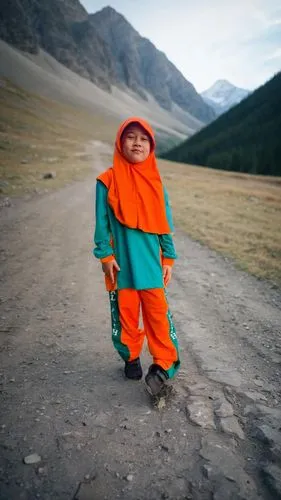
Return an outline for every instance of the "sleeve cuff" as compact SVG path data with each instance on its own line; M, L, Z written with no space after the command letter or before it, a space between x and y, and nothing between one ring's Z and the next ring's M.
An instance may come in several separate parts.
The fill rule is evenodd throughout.
M171 266L171 268L174 264L175 259L168 258L164 257L162 257L162 263L163 267L165 265Z
M102 263L106 263L109 262L113 260L115 260L115 259L114 255L110 255L108 256L100 259L101 264Z

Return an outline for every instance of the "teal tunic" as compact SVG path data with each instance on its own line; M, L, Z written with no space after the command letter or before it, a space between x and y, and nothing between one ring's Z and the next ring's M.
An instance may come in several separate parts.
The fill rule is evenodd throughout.
M176 259L177 257L171 234L160 235L151 233L147 233L137 229L131 229L121 224L116 218L108 203L108 189L101 181L97 181L96 188L96 224L94 238L95 247L93 252L96 257L101 259L111 255L114 255L121 270L117 273L117 289L121 289L130 288L140 290L154 288L163 288L163 275L160 254L161 248L163 257L171 259ZM166 212L167 219L172 232L173 228L172 216L167 191L164 189ZM113 241L114 249L110 244L111 238Z

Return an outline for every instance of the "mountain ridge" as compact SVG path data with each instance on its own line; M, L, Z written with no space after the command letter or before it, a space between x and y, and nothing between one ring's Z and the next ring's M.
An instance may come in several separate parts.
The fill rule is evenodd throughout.
M98 33L108 45L113 52L117 63L117 67L116 72L123 71L122 79L130 88L138 93L143 97L143 89L148 90L162 107L168 110L172 109L172 103L174 103L203 121L208 122L215 117L214 113L205 113L205 106L202 106L202 98L196 91L193 85L188 81L184 77L171 61L169 61L165 54L157 49L149 39L140 36L138 32L130 25L124 16L120 14L110 7L106 7L95 14L90 15L92 24L94 25ZM112 28L113 21L115 28L113 32ZM127 33L127 37L124 37L124 33Z
M109 6L93 14L88 14L78 0L48 0L47 4L38 0L2 0L0 7L0 38L19 49L31 53L38 53L40 46L61 63L81 76L88 79L110 93L113 85L128 88L145 100L148 92L165 109L172 112L174 106L178 106L195 117L203 123L208 123L215 118L215 113L171 62L148 40L140 36L125 18ZM128 39L134 43L128 45Z

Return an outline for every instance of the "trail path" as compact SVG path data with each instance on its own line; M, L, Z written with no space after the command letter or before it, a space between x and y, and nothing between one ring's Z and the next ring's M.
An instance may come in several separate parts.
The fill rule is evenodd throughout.
M177 328L181 351L182 368L168 397L153 405L141 382L126 381L123 376L123 364L111 346L108 300L98 262L91 256L93 217L92 194L95 174L92 179L68 186L62 190L29 200L16 201L14 205L1 209L1 331L0 500L100 500L104 499L175 500L249 500L281 498L281 410L280 406L281 356L281 291L236 269L231 263L177 231L176 246L180 256L169 291L169 300ZM29 465L23 464L23 457L38 453L42 461ZM96 144L94 169L100 172L104 167ZM143 358L144 369L148 367L150 359L146 351Z

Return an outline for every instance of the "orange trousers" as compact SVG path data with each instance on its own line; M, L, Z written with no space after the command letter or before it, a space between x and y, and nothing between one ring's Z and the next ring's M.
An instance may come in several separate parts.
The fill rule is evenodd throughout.
M174 375L178 368L180 363L179 359L177 337L171 314L169 310L164 288L143 290L125 289L109 292L111 308L112 328L112 338L114 346L124 360L130 361L140 356L145 335L147 339L149 351L153 358L153 362L159 365L165 370L170 378ZM143 323L144 329L139 328L140 312L142 312Z

